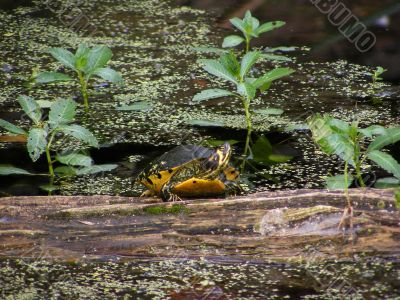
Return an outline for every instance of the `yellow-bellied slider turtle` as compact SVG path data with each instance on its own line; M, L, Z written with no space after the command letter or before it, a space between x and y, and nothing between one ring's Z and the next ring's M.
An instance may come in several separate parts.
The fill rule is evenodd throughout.
M232 150L229 143L225 143L216 149L213 149L195 145L189 145L179 146L162 155L151 163L138 176L137 181L148 188L141 196L159 196L165 201L180 199L178 197L200 197L215 196L228 193L233 193L240 189L236 181L240 173L236 169L229 165L229 161Z

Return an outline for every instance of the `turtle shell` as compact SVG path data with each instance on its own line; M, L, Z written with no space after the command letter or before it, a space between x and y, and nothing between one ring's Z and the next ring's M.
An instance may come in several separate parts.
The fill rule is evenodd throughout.
M137 181L147 187L148 189L156 194L159 194L164 185L170 181L174 176L174 181L177 183L181 182L193 177L205 178L217 177L220 170L218 169L220 165L226 164L226 157L217 154L226 152L228 159L231 151L229 144L225 144L219 149L213 149L195 145L190 145L178 146L162 155L149 164L138 176Z
M170 179L179 169L188 164L199 160L209 158L216 150L196 145L183 145L174 148L160 156L149 164L138 176L137 181L158 194L163 185L170 180Z

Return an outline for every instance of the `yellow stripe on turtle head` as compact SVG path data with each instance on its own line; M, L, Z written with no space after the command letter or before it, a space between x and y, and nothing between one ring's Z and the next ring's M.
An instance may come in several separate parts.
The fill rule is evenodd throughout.
M232 181L236 181L239 177L240 173L237 169L231 166L229 166L223 170L226 180Z

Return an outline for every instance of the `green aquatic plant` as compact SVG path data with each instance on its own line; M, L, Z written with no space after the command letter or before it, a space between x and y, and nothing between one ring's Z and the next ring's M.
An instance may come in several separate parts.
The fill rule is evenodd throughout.
M0 119L0 126L12 134L25 135L27 138L27 152L34 163L45 153L50 177L72 175L78 175L91 174L114 169L117 165L94 165L91 157L84 150L76 151L67 151L58 153L54 155L52 147L55 141L66 136L70 137L91 147L98 147L99 145L95 136L87 129L74 123L77 105L73 100L67 99L59 99L50 105L47 119L43 109L37 101L27 96L19 96L18 101L24 112L33 123L28 130L22 128L4 120ZM3 165L0 168L0 175L23 174L31 174L25 170L11 166ZM54 169L54 163L61 165Z
M234 87L229 89L231 90L216 88L204 90L194 96L193 101L197 102L224 97L233 97L241 100L243 106L247 129L247 136L245 146L244 157L246 158L250 149L250 141L252 129L252 113L256 113L266 115L276 114L279 109L268 109L252 111L250 106L258 92L262 93L268 90L273 81L277 80L294 72L294 70L287 68L277 68L257 78L251 77L251 69L260 57L261 53L258 51L252 51L245 54L240 62L237 59L233 52L222 54L218 60L214 59L203 59L199 60L205 70L209 73L225 81L229 82ZM241 166L243 171L246 159Z
M234 47L239 45L245 42L245 51L246 53L250 51L250 43L253 38L257 38L261 34L281 27L285 25L285 22L281 21L274 21L261 24L257 18L253 17L249 9L245 14L244 19L237 18L237 17L230 19L231 24L241 32L243 36L235 35L230 35L224 38L222 46L224 48Z
M388 70L382 67L378 66L376 70L375 69L373 73L370 73L372 80L372 85L375 86L377 82L381 81L384 79L379 75L381 75Z
M89 92L88 88L90 80L95 76L99 77L112 83L118 84L122 84L123 80L120 74L114 70L106 66L112 56L112 51L107 46L101 45L90 48L84 44L80 44L75 54L63 48L50 48L48 51L54 58L64 66L75 72L75 80L79 83L84 103L85 110L89 110ZM66 74L58 72L41 72L36 77L36 83L47 83L67 81L73 81L74 78Z
M379 125L373 125L366 128L360 128L357 121L350 123L328 116L315 115L308 120L308 124L314 139L322 151L329 155L335 154L345 162L345 167L344 174L326 178L327 188L333 188L346 189L356 180L361 187L365 187L362 175L362 168L367 159L372 161L380 167L390 173L394 175L394 177L379 179L376 183L376 187L384 187L385 185L394 184L400 185L400 164L388 153L381 150L386 146L400 141L400 127L392 127L386 128ZM354 169L354 174L349 168L351 165Z

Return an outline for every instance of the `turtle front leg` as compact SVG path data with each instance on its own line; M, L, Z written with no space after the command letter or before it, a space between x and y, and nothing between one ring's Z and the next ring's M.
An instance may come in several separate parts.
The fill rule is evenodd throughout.
M141 197L155 197L156 195L155 191L149 190L147 190L143 192L140 196Z
M169 202L182 201L182 199L176 194L172 192L174 185L175 184L170 183L166 183L161 190L161 197L164 202Z
M242 193L243 191L243 190L239 183L235 181L228 181L224 183L225 187L225 196L235 196Z

